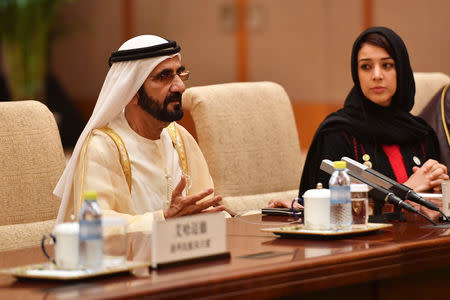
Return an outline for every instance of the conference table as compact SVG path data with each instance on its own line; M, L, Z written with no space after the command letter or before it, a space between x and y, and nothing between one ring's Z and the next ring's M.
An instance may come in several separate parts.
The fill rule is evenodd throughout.
M392 223L392 227L370 233L336 238L310 237L287 238L278 236L271 232L263 232L261 228L278 227L294 221L293 217L278 217L257 214L243 217L227 219L227 247L231 257L204 261L192 262L155 270L147 268L133 274L129 272L77 281L67 281L18 279L8 274L0 275L0 299L123 299L127 298L164 299L243 299L275 299L302 298L321 299L329 298L348 299L418 299L436 296L445 299L450 287L450 229L429 226L421 220L414 219L403 222ZM0 252L0 269L46 261L39 247ZM141 234L133 238L148 240L148 236Z

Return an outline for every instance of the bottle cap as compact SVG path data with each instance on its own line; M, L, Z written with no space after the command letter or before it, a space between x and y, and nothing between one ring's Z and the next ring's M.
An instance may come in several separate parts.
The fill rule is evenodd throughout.
M97 196L97 192L92 190L87 190L83 192L83 196L84 200L96 200Z
M334 168L337 169L345 169L346 167L346 161L334 161Z

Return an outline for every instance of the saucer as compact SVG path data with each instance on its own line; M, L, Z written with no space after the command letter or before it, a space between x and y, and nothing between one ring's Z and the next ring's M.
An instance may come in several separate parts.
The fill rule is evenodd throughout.
M27 265L0 270L0 274L8 274L18 278L38 279L49 280L60 280L64 281L73 280L77 280L94 277L102 276L124 272L130 272L135 269L144 268L142 267L148 268L150 264L147 262L142 262L128 261L121 265L106 266L100 269L66 270L62 270L56 269L55 265L51 263L44 263Z

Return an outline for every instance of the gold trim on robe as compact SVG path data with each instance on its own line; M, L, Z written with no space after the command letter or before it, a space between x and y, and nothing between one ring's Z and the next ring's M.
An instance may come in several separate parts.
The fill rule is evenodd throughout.
M120 156L120 163L123 169L126 180L129 187L129 190L131 193L132 181L131 166L129 158L128 153L125 146L123 141L120 137L114 130L107 126L98 129L108 135L114 142L119 152Z
M184 142L178 129L175 122L170 123L166 128L172 140L173 145L177 152L179 157L181 168L186 179L186 184L185 188L186 194L187 196L191 186L191 179L189 173L186 152Z
M450 138L449 131L447 127L447 124L445 114L445 99L446 93L450 86L450 84L447 84L444 88L441 95L441 109L442 121L448 144L450 147Z

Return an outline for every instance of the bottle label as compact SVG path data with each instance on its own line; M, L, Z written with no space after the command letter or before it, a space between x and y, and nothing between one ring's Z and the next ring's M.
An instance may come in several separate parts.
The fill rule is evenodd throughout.
M79 235L80 241L102 239L102 228L101 219L98 219L94 220L80 220L79 223L79 228L80 232Z
M350 203L351 201L350 186L346 185L344 186L330 186L330 200L331 204Z

